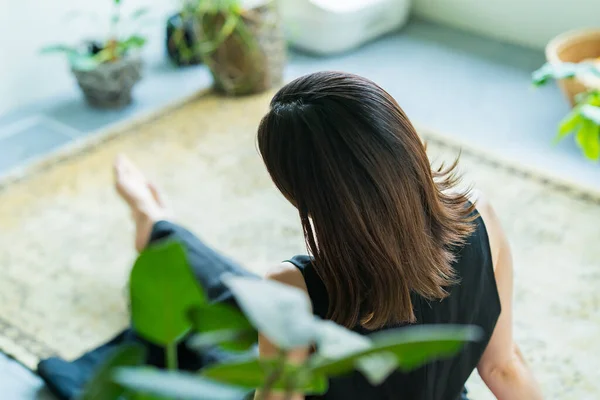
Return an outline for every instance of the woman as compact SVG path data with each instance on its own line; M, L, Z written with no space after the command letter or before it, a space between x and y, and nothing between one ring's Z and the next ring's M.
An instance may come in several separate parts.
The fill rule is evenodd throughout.
M310 256L297 256L272 269L267 278L301 289L310 297L315 315L329 319L363 334L410 324L472 324L480 326L485 334L482 341L466 345L460 353L449 359L436 361L408 374L397 372L379 387L372 387L359 374L331 380L325 399L402 399L451 400L461 398L465 382L475 368L498 399L541 399L541 393L513 338L512 327L512 263L509 245L493 210L483 196L476 200L456 190L455 164L448 169L432 171L423 145L409 120L392 97L371 81L354 75L332 72L321 72L299 78L282 88L273 98L270 109L258 128L258 144L263 160L277 188L298 209ZM213 299L226 300L231 296L217 278L223 271L248 274L210 249L184 229L169 222L171 216L156 190L126 158L120 157L115 164L117 190L130 206L137 226L136 246L139 251L150 242L169 236L184 242L196 277ZM259 349L261 357L272 357L278 352L273 344L260 336ZM308 348L300 348L290 353L290 362L300 362L308 356ZM218 359L218 355L205 354L203 360L183 361L193 368ZM163 355L157 355L154 363L159 364ZM274 393L269 400L284 398ZM304 396L296 393L294 400L302 400Z

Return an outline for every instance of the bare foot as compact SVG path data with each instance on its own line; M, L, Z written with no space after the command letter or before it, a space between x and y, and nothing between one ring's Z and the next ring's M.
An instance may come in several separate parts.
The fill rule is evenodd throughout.
M150 183L138 168L124 155L119 155L114 162L114 166L115 186L118 193L121 197L129 206L131 210L133 219L136 225L135 245L137 252L141 251L147 246L154 223L160 220L168 219L171 217L171 213L154 185Z

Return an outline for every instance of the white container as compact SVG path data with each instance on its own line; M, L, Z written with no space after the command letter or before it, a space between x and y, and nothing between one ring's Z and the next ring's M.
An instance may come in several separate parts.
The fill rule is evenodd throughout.
M348 51L378 37L401 27L406 23L410 10L411 0L280 0L279 4L284 23L287 39L294 47L317 54L328 55Z

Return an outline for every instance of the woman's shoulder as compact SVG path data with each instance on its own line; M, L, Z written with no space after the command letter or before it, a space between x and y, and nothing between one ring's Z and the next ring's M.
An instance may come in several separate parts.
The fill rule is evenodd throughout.
M486 230L494 267L497 265L498 258L502 248L506 242L506 238L499 219L488 197L480 190L473 190L469 197L470 201L474 203L478 213L482 220Z
M307 286L302 273L298 267L290 261L285 261L275 266L270 268L265 275L265 279L271 280L291 286L299 289L307 293L308 293Z

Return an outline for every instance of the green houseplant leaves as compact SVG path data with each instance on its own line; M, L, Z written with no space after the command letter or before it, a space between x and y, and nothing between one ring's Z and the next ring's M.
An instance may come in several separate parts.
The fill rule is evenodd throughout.
M202 376L221 382L252 389L261 387L270 375L278 366L278 360L261 360L254 358L236 362L231 362L220 364L206 368L201 372ZM308 394L323 394L327 389L327 380L325 375L317 374L302 366L297 366L288 364L284 364L280 376L273 384L273 389L286 389L290 381L294 383L293 387L298 391Z
M237 388L200 377L194 374L181 372L176 373L171 371L166 372L147 368L118 368L114 373L114 381L123 387L133 390L136 392L156 396L162 399L192 399L215 400L239 400L245 396L248 391L242 388ZM102 400L111 400L114 398L103 398Z
M241 312L228 304L213 304L195 307L189 310L188 314L189 318L193 325L194 331L198 333L190 342L190 345L197 348L209 347L213 345L219 345L226 350L237 351L244 351L258 342L258 332Z
M130 287L132 323L136 331L144 338L156 344L164 346L176 342L191 330L192 324L187 315L189 309L206 304L206 300L189 267L183 247L177 242L169 241L156 245L150 246L140 254L131 272Z
M315 320L311 310L310 301L304 292L286 285L272 281L234 277L226 277L224 281L236 298L241 309L255 328L275 344L284 349L288 349L308 345L315 340Z
M576 141L586 158L595 161L600 160L600 91L590 89L586 92L580 93L574 98L577 104L569 114L560 122L557 134L554 141L555 143L563 139L573 132ZM535 86L540 86L545 84L551 79L568 79L585 74L594 74L600 77L600 68L597 63L590 62L572 63L565 62L561 63L546 63L532 74L532 81Z
M436 358L451 356L460 350L465 342L478 340L481 335L480 329L472 326L423 326L407 327L394 331L387 331L369 336L371 343L368 348L337 357L331 357L321 353L309 361L313 372L331 377L343 375L355 369L359 369L368 378L378 381L382 380L379 367L390 372L396 369L408 371L418 367ZM390 369L390 354L396 358L395 368ZM381 355L380 359L371 357ZM368 357L366 363L363 357Z
M227 400L239 399L253 389L259 389L262 396L271 390L283 390L287 393L298 392L318 395L326 392L329 378L347 374L357 369L374 385L381 384L395 369L410 370L436 358L450 356L460 350L464 342L477 340L480 332L476 327L442 326L422 326L384 332L365 337L329 321L320 320L312 315L308 298L303 292L276 282L251 278L225 277L224 281L231 289L244 315L231 306L223 304L208 304L189 267L184 249L176 242L168 241L149 247L140 255L131 272L130 287L132 320L135 328L141 336L167 348L167 354L173 353L173 344L190 331L197 333L194 340L199 347L226 344L237 350L245 350L256 341L256 327L282 349L277 358L266 360L246 355L233 361L204 368L199 374L126 367L139 365L145 357L143 349L134 346L121 349L97 373L85 390L82 399L88 400L154 400L175 398ZM295 347L316 345L317 351L302 365L292 365L286 362L286 351ZM171 369L175 364L168 362Z

